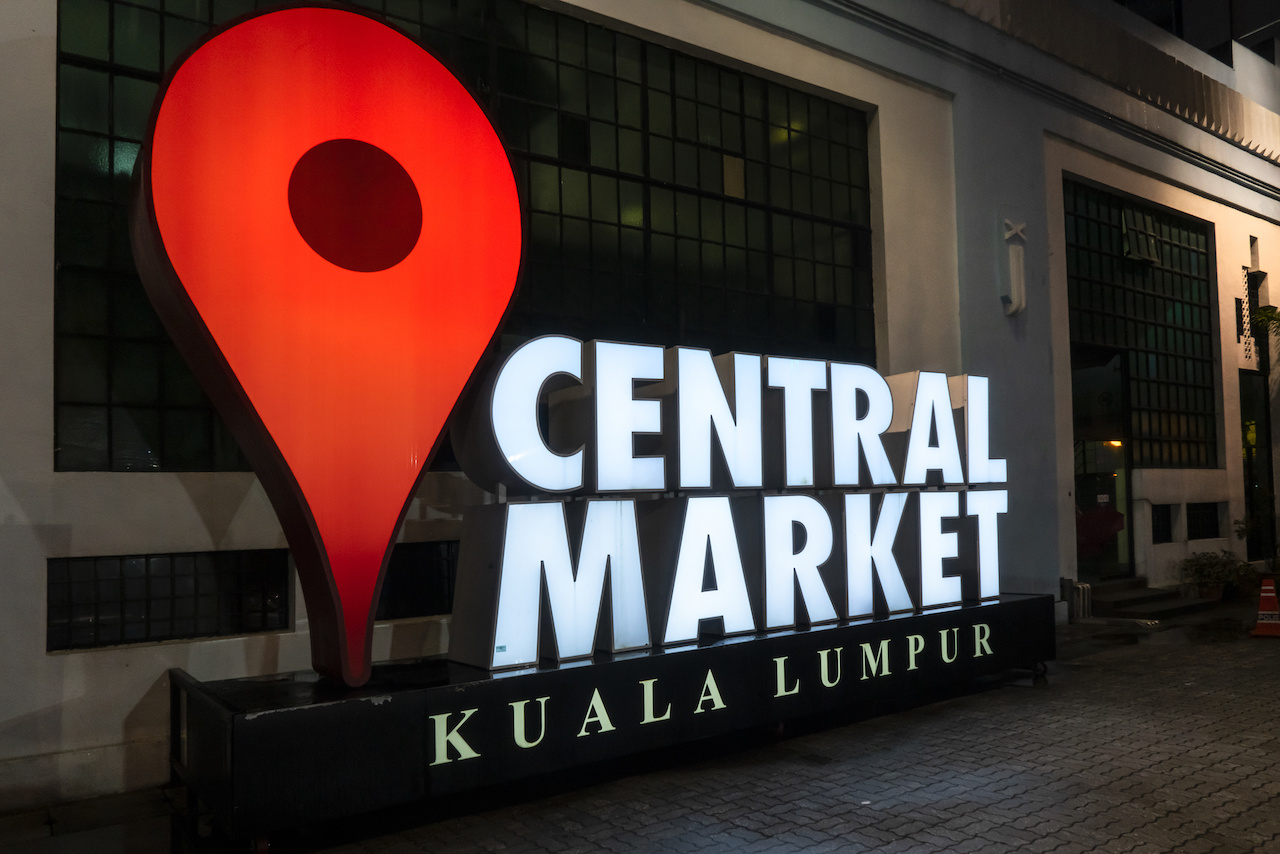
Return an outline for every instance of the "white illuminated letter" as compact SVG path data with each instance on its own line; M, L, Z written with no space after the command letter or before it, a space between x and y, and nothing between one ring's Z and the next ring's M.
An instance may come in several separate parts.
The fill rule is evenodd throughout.
M654 685L657 680L656 679L641 680L643 691L643 710L644 714L641 725L669 720L671 713L671 704L668 703L664 714L660 716L655 715L654 698Z
M967 379L966 402L966 421L968 472L968 483L1002 483L1007 481L1007 460L990 458L989 425L989 382L987 378L969 375Z
M577 737L585 737L591 734L588 730L589 725L593 723L597 724L599 728L596 732L598 734L612 731L617 728L613 725L601 698L598 689L594 689L593 694L582 727Z
M448 724L450 713L429 716L434 726L435 759L429 764L433 766L455 762L449 755L450 746L458 753L457 760L465 760L479 757L481 755L473 749L460 733L461 728L479 709L473 708L462 711L461 719L451 729Z
M543 697L536 698L539 705L540 719L539 733L536 739L530 741L527 736L527 729L525 719L526 715L525 708L529 701L523 700L509 703L513 711L513 736L516 743L521 749L529 749L537 746L545 738L546 722L546 704L550 697Z
M663 490L665 486L664 460L660 457L634 457L633 436L638 433L661 433L661 402L657 400L635 400L634 383L638 380L662 380L664 364L662 347L594 342L596 445L596 480L599 491Z
M664 639L665 644L695 641L698 635L698 624L701 619L723 617L725 634L752 632L755 628L728 497L717 496L688 498ZM717 588L705 592L702 588L709 550Z
M921 605L926 608L960 603L962 599L961 581L959 577L943 576L943 560L958 557L958 535L954 532L943 533L941 529L941 519L955 517L959 514L959 495L953 492L920 492L919 497L920 541Z
M713 430L719 441L733 485L738 488L758 488L762 486L761 389L760 356L732 353L734 406L731 410L714 361L708 351L677 347L678 379L678 407L680 488L707 488L711 486L711 436Z
M826 510L815 498L804 495L777 495L764 497L765 624L768 629L794 626L796 621L795 589L797 580L810 622L815 624L834 621L839 618L817 568L830 557L833 544L832 526ZM798 553L794 549L793 523L799 523L805 530L805 544Z
M827 389L827 364L822 361L767 357L768 385L783 390L785 479L787 486L814 486L813 425L812 392Z
M706 678L694 714L698 714L708 710L716 710L724 709L726 705L722 698L712 671L708 670ZM712 703L709 709L705 708L708 702Z
M998 598L1000 591L999 564L999 551L997 529L997 515L1008 512L1008 490L983 490L966 493L966 514L978 519L978 552L980 599Z
M873 612L873 570L878 577L890 613L913 611L913 603L892 550L909 493L885 493L873 534L871 520L871 496L866 494L845 494L847 593L846 616L853 618L871 616Z
M531 340L511 354L502 367L495 384L491 402L491 421L499 451L516 474L538 489L550 492L566 492L583 486L583 453L580 449L568 455L559 455L547 448L538 425L538 399L544 385L552 377L560 373L581 381L581 341L561 336L548 336Z
M643 647L649 644L635 514L634 501L593 501L588 503L577 570L571 562L563 504L535 502L508 504L492 667L498 668L537 663L541 578L545 574L558 657L563 660L592 654L608 565L612 594L613 651Z
M870 367L855 364L831 363L831 401L834 481L836 486L857 486L859 477L859 447L865 456L872 482L877 485L894 485L896 479L879 436L892 424L893 410L892 394L885 380ZM858 391L864 393L868 401L868 408L863 418L857 418Z
M953 417L947 378L942 373L920 372L918 376L911 427L903 479L903 484L925 484L928 470L941 470L945 483L954 484L964 483L964 479ZM931 423L936 424L937 446L930 445Z
M794 695L799 693L800 683L798 676L794 681L793 685L789 689L786 685L786 666L787 656L783 656L774 658L776 673L776 681L777 685L774 697L777 698Z
M914 634L908 636L909 650L909 665L908 670L914 670L918 669L916 662L916 656L924 650L925 642L923 636Z

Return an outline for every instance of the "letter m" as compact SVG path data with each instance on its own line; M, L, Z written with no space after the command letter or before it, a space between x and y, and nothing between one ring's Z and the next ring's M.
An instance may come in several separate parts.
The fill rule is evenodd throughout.
M498 668L535 664L539 657L538 646L544 577L555 648L542 651L560 660L590 656L593 652L607 576L610 584L612 638L602 646L613 651L648 647L649 643L634 500L588 502L576 569L571 557L563 502L512 503L507 506L492 666Z
M871 644L862 642L861 647L863 655L862 680L877 676L885 676L890 675L889 662L889 639L883 639L874 651Z

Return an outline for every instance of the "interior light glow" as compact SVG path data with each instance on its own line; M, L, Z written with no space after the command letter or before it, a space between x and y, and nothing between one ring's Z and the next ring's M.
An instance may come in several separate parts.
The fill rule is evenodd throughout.
M965 492L966 515L978 518L978 559L980 599L997 598L1000 592L997 516L1008 512L1008 490L984 490Z
M989 380L985 377L970 375L966 379L965 396L965 417L969 483L1002 483L1007 481L1007 460L990 458L990 427Z
M834 483L838 486L857 486L859 479L859 448L865 456L872 482L877 485L895 485L897 480L880 438L893 421L893 399L888 383L874 370L863 365L832 362L830 366ZM858 393L864 394L868 402L867 411L862 418L857 417Z
M544 576L558 659L588 657L593 651L608 568L613 633L607 648L618 651L648 646L649 641L634 501L593 501L588 503L577 567L571 561L564 509L562 502L532 502L507 505L492 667L501 668L535 664L538 659L541 581Z
M921 606L925 608L958 604L962 601L961 579L957 576L943 576L944 560L958 557L958 536L956 532L942 532L941 523L944 518L953 518L959 515L959 495L954 492L920 492L919 497Z
M965 482L957 440L947 377L943 373L918 372L913 413L903 478L903 484L924 484L929 470L938 470L942 472L944 483L959 484ZM936 427L937 445L931 445L931 424Z
M663 644L691 642L697 640L699 620L722 617L726 635L755 631L755 624L748 594L729 499L723 496L705 496L688 498L670 600L670 605ZM709 558L716 583L714 589L703 591L703 580Z
M795 593L797 583L810 622L816 624L835 621L838 615L818 569L831 555L833 544L833 530L827 511L815 498L805 495L774 495L763 498L764 524L765 617L766 628L773 629L794 626L798 620ZM804 529L805 541L799 552L794 549L794 527L797 523Z
M545 445L538 423L538 400L543 387L551 377L562 374L581 381L581 343L575 339L559 336L546 336L531 340L510 355L498 375L492 394L492 425L499 450L515 474L537 489L549 492L567 492L583 486L583 453L581 449L567 455L556 454Z
M139 274L171 336L246 451L277 512L297 565L311 629L312 665L324 675L354 688L370 675L375 597L399 524L450 413L509 305L520 264L522 215L511 161L479 104L445 67L403 32L363 14L339 8L291 7L249 16L198 41L171 73L138 162L130 229ZM356 191L353 203L336 205L311 168L326 163L340 167L331 186ZM316 217L336 228L315 231Z
M785 481L787 486L814 486L814 471L813 392L827 389L827 366L825 361L770 357L766 357L769 387L782 388L783 396Z
M679 479L681 488L708 488L712 485L711 438L713 430L722 450L733 485L738 488L761 488L763 481L761 422L761 356L733 353L714 360L708 351L690 348L676 348L678 378ZM726 396L726 385L735 400L732 412ZM727 379L724 385L716 368L721 368Z
M597 488L601 491L659 491L665 488L665 462L662 457L634 457L634 434L659 434L661 430L661 402L657 400L635 400L634 385L637 380L662 381L664 374L664 350L658 346L597 342L592 343L594 359L596 438L596 468Z
M871 494L845 494L847 596L846 615L852 619L872 616L874 608L872 573L878 578L890 613L912 612L914 604L903 580L901 570L892 551L909 493L886 493L883 497L873 533L871 517Z

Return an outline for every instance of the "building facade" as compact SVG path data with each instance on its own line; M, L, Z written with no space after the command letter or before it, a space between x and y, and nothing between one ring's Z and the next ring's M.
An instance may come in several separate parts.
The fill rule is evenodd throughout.
M1258 561L1275 553L1271 341L1251 312L1273 304L1266 272L1280 259L1280 71L1258 50L1230 42L1209 54L1111 1L1041 4L1025 0L691 0L528 2L519 0L368 0L358 3L420 39L464 82L491 118L509 152L524 207L525 247L519 294L498 346L546 333L870 363L884 375L924 370L991 377L992 452L1008 460L1009 513L1000 520L1001 591L1060 594L1061 582L1143 575L1154 585L1176 585L1183 556L1225 548ZM0 439L0 644L0 810L150 786L167 780L169 667L211 680L307 668L308 623L276 518L257 480L160 328L133 270L125 215L133 166L163 71L211 27L252 10L253 0L21 0L0 7L3 180L4 419ZM444 451L409 509L375 633L375 661L446 652L452 569L464 508L502 500L471 485Z

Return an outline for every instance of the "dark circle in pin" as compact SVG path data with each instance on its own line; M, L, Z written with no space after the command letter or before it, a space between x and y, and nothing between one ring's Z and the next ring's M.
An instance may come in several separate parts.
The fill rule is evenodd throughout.
M289 210L300 235L317 254L339 267L358 272L376 272L397 265L409 255L420 237L422 226L422 201L410 175L394 157L375 145L352 139L333 139L314 146L299 159L290 176L288 191Z

